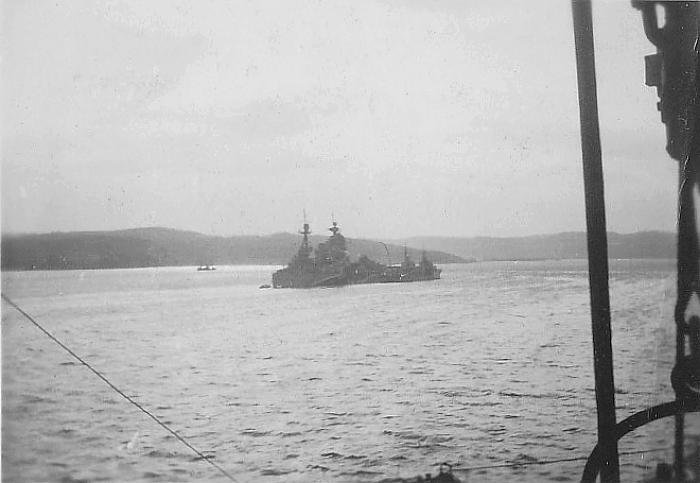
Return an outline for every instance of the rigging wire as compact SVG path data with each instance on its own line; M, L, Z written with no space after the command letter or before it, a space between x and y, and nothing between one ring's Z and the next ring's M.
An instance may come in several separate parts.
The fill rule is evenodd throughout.
M219 465L206 456L187 441L177 432L171 428L157 417L117 387L98 371L37 322L37 321L3 293L0 293L0 297L21 314L60 347L92 372L104 382L112 389L137 408L148 416L154 421L191 450L200 458L207 462L234 483L239 483L234 477Z
M454 471L467 472L486 469L505 468L510 468L541 465L547 465L559 463L581 461L587 461L589 456L580 456L578 457L564 458L560 459L535 461L504 463L489 465L475 466L463 467L465 466L454 465ZM648 453L666 451L673 449L673 447L666 447L662 448L655 448L643 450L638 450L626 452L620 452L619 456L625 456Z

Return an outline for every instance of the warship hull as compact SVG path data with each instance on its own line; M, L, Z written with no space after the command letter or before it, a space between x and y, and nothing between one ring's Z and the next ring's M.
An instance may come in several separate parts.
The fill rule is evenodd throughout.
M299 288L332 287L357 284L386 283L403 283L436 280L440 278L441 270L435 266L426 258L425 253L418 264L413 263L405 249L403 263L399 265L383 265L362 255L355 263L350 261L347 254L345 238L339 233L338 224L334 222L330 229L332 236L313 251L308 243L309 225L305 223L301 232L303 239L299 250L288 266L274 273L272 277L272 287L277 288ZM316 252L312 258L312 252Z
M272 279L272 286L275 288L303 288L326 287L339 286L348 284L347 278L344 273L330 272L289 266L274 273Z
M290 266L273 274L272 284L273 288L299 288L332 287L357 284L392 283L405 283L436 280L440 279L441 270L437 269L431 273L413 273L409 272L403 273L388 272L364 274L345 273L329 274L320 274L314 271L296 270Z

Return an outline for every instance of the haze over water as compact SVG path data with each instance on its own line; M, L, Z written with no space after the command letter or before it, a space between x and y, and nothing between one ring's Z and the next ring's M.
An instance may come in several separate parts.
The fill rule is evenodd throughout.
M268 283L274 267L221 267L215 272L197 272L192 268L2 273L3 291L124 391L153 412L241 481L274 482L300 481L371 482L438 472L435 465L446 460L459 468L587 456L593 447L596 427L586 261L484 263L444 266L442 281L407 284L363 285L330 289L298 290L258 290L259 284ZM3 426L2 457L4 481L222 481L223 477L72 359L13 310L3 304ZM669 379L674 353L675 269L672 261L613 261L611 281L618 413L619 419L651 405L673 399ZM464 481L578 481L584 465L580 462L456 473ZM621 452L672 446L672 420L663 420L624 438ZM657 461L671 461L671 450L623 457L622 477L634 481L651 474ZM690 434L700 434L697 416L688 416Z

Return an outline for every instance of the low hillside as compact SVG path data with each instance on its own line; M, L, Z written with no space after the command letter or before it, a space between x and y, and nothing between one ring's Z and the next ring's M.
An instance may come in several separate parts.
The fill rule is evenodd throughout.
M2 240L2 270L29 270L123 268L158 266L175 266L209 264L286 264L297 251L301 240L300 236L285 233L266 236L246 236L224 237L210 236L194 232L162 228L144 228L105 232L79 232L15 235L3 235ZM403 256L403 246L385 245L379 242L359 239L348 239L349 253L354 260L363 254L382 263L399 262ZM428 251L428 258L437 263L454 263L465 262L463 258L439 251ZM420 250L408 248L409 255L416 259L420 256ZM314 246L326 238L313 236L311 240Z
M517 260L587 258L587 249L586 234L582 231L557 234L507 238L476 237L472 238L444 237L416 237L393 242L398 244L405 243L409 245L430 247L430 249L443 251L467 258L471 257L481 260ZM655 231L629 234L608 233L608 245L609 257L614 259L651 258L676 258L676 234Z

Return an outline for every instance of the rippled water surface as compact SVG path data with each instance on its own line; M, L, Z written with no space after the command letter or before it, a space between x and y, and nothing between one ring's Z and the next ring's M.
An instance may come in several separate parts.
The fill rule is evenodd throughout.
M3 291L97 369L241 481L270 482L294 481L373 482L437 471L435 464L446 461L456 464L462 481L578 481L584 462L465 471L467 467L587 456L596 436L586 264L579 261L446 265L442 281L305 290L259 290L258 285L268 283L274 267L220 267L216 272L196 272L193 268L3 273ZM2 315L2 468L4 481L226 481L223 477L75 361L4 303ZM674 351L674 269L672 261L613 261L611 281L618 417L673 398L669 380ZM660 421L623 439L621 451L668 447L672 442L672 421ZM636 481L659 461L671 461L671 451L624 456L622 473ZM697 420L689 416L690 434L699 434Z

